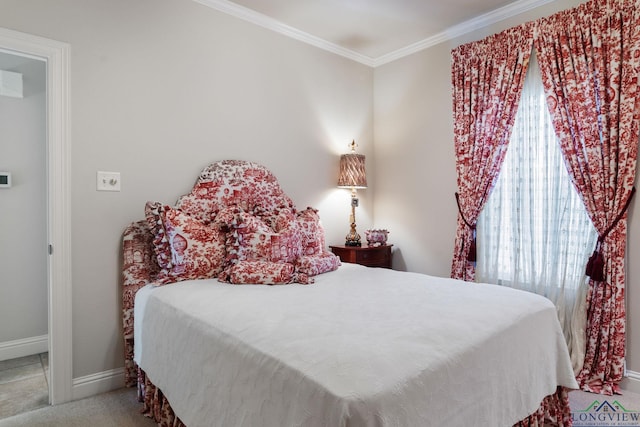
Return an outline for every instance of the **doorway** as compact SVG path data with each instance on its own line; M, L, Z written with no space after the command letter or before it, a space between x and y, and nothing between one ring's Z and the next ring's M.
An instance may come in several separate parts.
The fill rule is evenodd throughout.
M3 219L0 223L0 329L0 393L3 397L0 406L0 417L6 417L48 404L48 282L46 189L46 61L0 51L0 180L0 209Z
M57 404L72 400L72 349L71 340L72 332L71 263L70 176L69 99L69 44L6 29L0 27L0 51L10 54L42 61L46 64L46 105L45 109L46 121L44 130L46 150L45 170L46 192L45 212L46 218L46 277L48 293L48 355L49 377L49 404Z

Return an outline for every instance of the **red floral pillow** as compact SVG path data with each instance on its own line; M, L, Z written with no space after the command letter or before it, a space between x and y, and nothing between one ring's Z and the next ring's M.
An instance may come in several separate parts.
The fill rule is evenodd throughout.
M145 206L145 216L153 237L153 248L156 255L158 265L160 266L161 270L166 270L170 268L171 260L171 249L166 237L161 215L164 209L164 205L159 202L152 202L148 201Z
M302 237L301 257L297 261L297 270L301 273L312 276L335 270L341 265L339 257L327 251L325 247L325 237L323 228L317 210L308 206L304 211L298 212L296 217Z
M295 271L295 264L300 256L301 244L301 236L298 224L295 220L295 211L289 208L282 209L268 215L259 216L248 213L236 207L232 216L229 209L220 211L216 221L221 223L225 222L229 230L227 241L227 257L228 265L222 274L218 276L219 280L234 283L247 283L276 284L297 282L302 283L313 283L312 279Z
M226 257L225 242L225 233L215 225L204 222L192 217L178 209L167 206L155 206L148 203L150 215L156 222L154 244L159 263L162 258L163 264L161 274L163 282L216 277L223 269ZM167 261L167 247L169 252Z
M219 280L235 284L286 284L295 282L305 284L313 283L313 279L309 278L308 276L296 273L293 263L277 263L266 261L240 261L226 269L218 276Z
M308 256L305 255L299 258L297 266L297 271L309 276L313 276L327 272L336 270L341 265L340 258L331 252L327 251L321 254Z
M301 243L301 237L296 221L281 224L280 230L276 232L271 226L260 218L240 210L236 217L236 221L231 228L231 262L238 261L255 261L259 260L273 262L294 263L300 255Z
M297 222L302 236L301 249L301 254L305 256L318 255L325 252L325 241L324 230L321 224L317 210L310 207L307 207L306 209L297 213Z
M294 227L299 230L299 225L295 223L297 215L295 209L289 208L279 208L276 212L272 214L267 216L264 221L269 224L274 231L280 232L286 231Z

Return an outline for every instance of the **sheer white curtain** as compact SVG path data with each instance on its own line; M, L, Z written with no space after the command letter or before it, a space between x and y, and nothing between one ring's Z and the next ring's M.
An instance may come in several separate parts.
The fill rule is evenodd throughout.
M477 255L476 281L499 284L540 294L550 299L555 305L571 355L574 369L578 373L584 360L586 316L585 299L587 289L585 267L589 256L595 246L597 234L576 191L570 181L548 111L537 62L532 54L531 61L508 150L496 185L477 222Z

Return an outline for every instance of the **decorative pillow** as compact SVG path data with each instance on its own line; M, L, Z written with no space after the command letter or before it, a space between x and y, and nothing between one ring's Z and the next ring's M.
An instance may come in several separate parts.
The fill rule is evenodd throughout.
M264 218L264 221L270 225L272 229L276 232L281 232L286 231L294 227L299 230L299 224L296 223L296 212L294 208L278 208L274 213L270 214ZM265 214L259 213L255 215L264 217Z
M295 269L296 262L300 256L301 244L301 236L294 209L288 208L279 209L270 215L260 217L246 212L237 206L234 211L230 208L221 210L216 219L219 224L226 223L229 230L227 241L227 268L218 276L219 280L234 283L278 284L295 282L306 284L314 282L305 274L298 274Z
M277 263L266 261L240 261L224 270L218 277L219 280L235 284L286 284L296 282L304 284L313 283L313 280L304 275L297 274L293 264L289 263Z
M149 216L156 222L154 244L159 263L161 259L163 263L161 274L163 278L162 282L189 280L216 277L223 269L226 255L225 246L225 233L215 225L206 223L190 216L178 209L167 206L159 206L148 203ZM167 247L169 251L168 262L167 259Z
M334 254L329 252L325 252L319 255L301 256L298 261L297 267L297 271L309 276L313 276L327 272L336 270L341 265L340 258Z
M299 259L301 246L301 236L296 221L282 223L282 228L277 232L260 218L245 212L240 211L231 227L229 243L231 244L230 255L230 262L241 261L262 261L292 263Z
M325 253L325 241L324 230L321 224L317 210L310 207L307 207L306 209L297 213L297 223L298 223L302 238L301 247L301 254L305 256L318 255Z
M213 224L219 229L227 232L231 230L238 220L238 216L242 210L237 206L233 205L222 208L213 218Z
M157 262L161 270L166 270L170 268L171 262L171 249L167 238L166 237L161 215L164 209L164 205L159 202L154 202L148 201L145 206L145 216L153 237L153 247L157 260Z

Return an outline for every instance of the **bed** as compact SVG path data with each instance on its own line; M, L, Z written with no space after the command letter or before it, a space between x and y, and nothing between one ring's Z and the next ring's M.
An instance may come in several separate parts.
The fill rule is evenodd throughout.
M204 168L192 190L171 207L151 202L145 208L145 219L129 225L123 235L123 313L125 348L125 374L127 386L138 386L143 412L161 425L214 426L451 426L572 425L567 390L577 386L553 303L540 296L499 286L471 283L414 273L344 264L326 250L321 222L315 209L297 210L269 170L253 162L220 161Z

